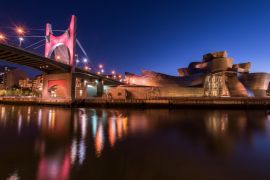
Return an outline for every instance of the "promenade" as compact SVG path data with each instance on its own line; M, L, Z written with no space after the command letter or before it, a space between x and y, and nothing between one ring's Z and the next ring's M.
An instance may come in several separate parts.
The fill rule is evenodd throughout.
M227 98L223 97L215 98L204 97L196 98L170 98L148 99L142 99L120 100L111 100L99 98L83 99L78 99L73 103L69 100L57 99L53 99L47 100L40 98L36 98L4 97L0 97L0 103L5 104L14 104L37 105L53 105L58 106L81 107L100 107L111 108L115 107L144 108L179 108L188 107L193 108L191 107L202 108L231 108L229 109L238 108L242 109L249 108L270 108L270 98Z

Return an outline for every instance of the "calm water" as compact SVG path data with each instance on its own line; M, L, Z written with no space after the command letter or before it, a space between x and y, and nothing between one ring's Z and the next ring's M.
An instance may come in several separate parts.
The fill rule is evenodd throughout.
M115 179L119 180L162 179L258 179L270 179L270 118L267 111L259 110L249 111L205 110L134 110L112 109L73 109L46 107L0 105L0 179L55 179L59 180L72 179Z

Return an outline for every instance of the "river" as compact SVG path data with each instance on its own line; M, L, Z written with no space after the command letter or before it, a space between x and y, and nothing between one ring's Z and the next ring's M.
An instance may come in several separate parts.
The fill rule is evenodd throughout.
M21 106L11 105L0 105L0 179L25 179L52 180L85 179L147 180L154 179L174 180L183 179L270 179L270 117L267 110L205 110L177 109L173 110L165 109L110 109L78 108L74 109L57 107Z

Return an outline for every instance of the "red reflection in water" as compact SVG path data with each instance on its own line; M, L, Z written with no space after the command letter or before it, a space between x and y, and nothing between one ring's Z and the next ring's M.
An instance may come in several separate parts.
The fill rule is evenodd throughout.
M67 151L64 156L64 158L62 161L61 156L62 155L46 156L42 157L39 162L38 168L38 172L37 179L40 180L65 180L69 179L69 175L71 166L70 151Z

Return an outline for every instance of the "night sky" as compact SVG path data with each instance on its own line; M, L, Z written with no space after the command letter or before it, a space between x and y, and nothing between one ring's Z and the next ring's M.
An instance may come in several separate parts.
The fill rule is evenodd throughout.
M177 68L188 66L189 62L194 61L200 61L203 54L214 51L227 50L230 56L235 58L235 63L250 61L252 62L252 71L259 71L270 72L269 62L270 58L270 2L266 0L180 0L177 1L162 0L121 0L123 1L111 0L106 1L99 0L95 1L87 0L67 0L63 1L55 0L32 1L16 0L2 0L0 11L0 31L8 32L7 26L22 25L28 28L45 28L46 22L50 22L54 29L63 29L67 28L72 14L76 15L78 19L77 37L87 52L93 65L103 63L107 71L113 69L122 72L127 71L137 73L142 69L152 70L174 75L177 75ZM45 34L42 31L36 32L31 32L31 34ZM30 39L24 46L33 41L39 41Z

